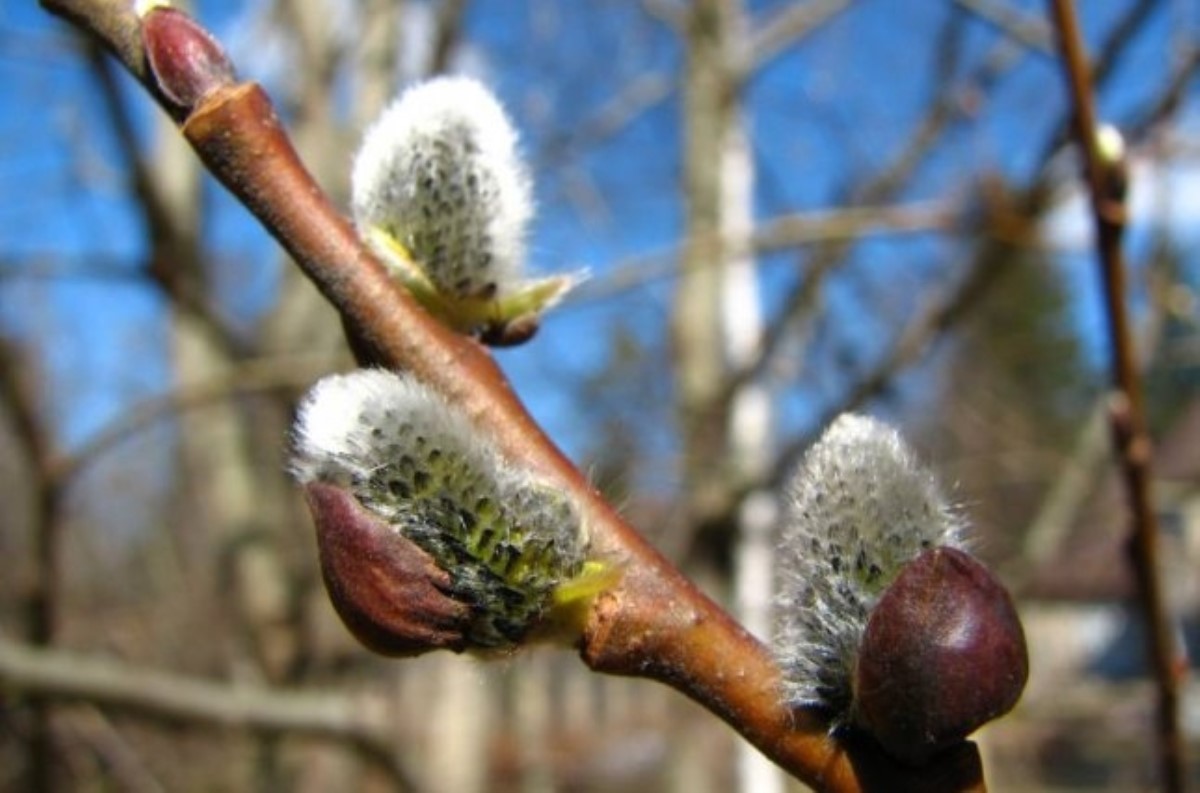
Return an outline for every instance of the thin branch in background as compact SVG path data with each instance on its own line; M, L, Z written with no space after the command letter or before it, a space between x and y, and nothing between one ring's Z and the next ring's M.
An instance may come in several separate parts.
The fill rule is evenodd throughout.
M46 474L59 487L66 487L95 460L141 431L157 422L185 411L228 400L236 396L257 393L299 390L330 371L329 356L294 355L248 360L237 363L229 372L204 381L181 386L163 395L150 398L125 410L122 414L97 432L81 447L69 455L56 458Z
M961 223L961 212L946 202L930 201L891 205L850 207L782 215L760 221L747 237L682 238L677 244L655 252L632 257L607 268L604 276L586 284L568 302L568 306L594 302L611 298L654 281L666 279L674 275L681 251L690 245L719 245L731 256L777 253L808 245L848 241L860 241L876 237L952 230ZM814 268L809 267L808 278Z
M835 406L827 410L814 426L824 429L841 413L855 410L882 391L900 370L921 357L935 341L943 336L947 330L969 314L971 309L987 292L990 287L1004 273L1005 269L986 257L977 260L954 287L925 301L925 308L900 331L894 344L874 366L862 375ZM801 437L788 444L778 457L771 476L772 486L779 487L793 470L800 456L816 438L813 434Z
M1012 5L998 0L955 0L957 5L974 15L990 23L1013 39L1020 42L1030 49L1049 55L1054 55L1054 43L1053 32L1043 18L1027 15Z
M1023 550L1005 572L1004 578L1013 592L1019 594L1045 563L1054 558L1084 509L1111 457L1110 411L1107 398L1101 395L1077 435L1071 452L1053 483L1048 489L1026 532L1022 545ZM1143 374L1151 369L1163 335L1168 311L1169 280L1161 270L1166 269L1160 264L1150 266L1146 286L1152 297L1148 314L1137 331L1137 355Z
M384 710L352 695L271 690L260 686L225 684L76 654L26 646L0 636L0 678L8 690L49 699L86 702L110 709L160 721L243 729L262 734L311 736L348 744L387 775L402 790L414 790L408 774L400 765L391 746L391 728Z
M984 92L1017 64L1020 55L1010 43L1004 41L991 49L980 65L956 85L950 85L933 93L927 110L895 157L885 168L856 191L855 202L869 205L884 203L894 198L934 149L936 143L965 114L963 98L977 92ZM753 377L756 373L768 370L790 334L794 332L798 320L805 317L824 274L844 261L857 241L853 236L834 239L814 251L807 264L808 277L797 282L784 298L776 321L768 328L761 341L760 359L735 377ZM794 455L785 454L776 468L775 481L794 461ZM948 80L955 70L941 63L938 73ZM813 439L805 437L792 445L791 449L802 450Z
M118 788L126 793L166 793L167 789L154 774L136 747L131 745L100 709L91 703L81 703L65 709L59 722L61 731L66 733L65 740L80 745L94 759L93 763L102 767L104 775Z
M984 92L1021 62L1021 48L1007 39L994 46L958 88L935 93L927 113L893 163L862 189L859 200L881 201L894 194L921 163L939 137L963 113L960 98L972 92ZM934 301L927 311L902 330L894 347L874 368L862 376L817 426L823 426L840 412L859 406L880 391L887 378L928 343L929 322L944 327L962 317L962 311L986 290L976 291L971 282L975 278L989 279L984 270L1003 271L1003 262L986 255L979 260L974 271L961 282L957 298L952 295ZM1149 11L1147 2L1143 0L1127 11L1105 38L1102 51L1107 60L1097 64L1094 77L1098 82L1107 80L1112 74L1113 63L1125 52L1133 34L1145 21ZM1036 218L1044 207L1053 186L1046 169L1042 167L1039 179L1005 209L1015 219ZM795 440L782 451L772 474L773 481L780 482L815 436L810 434ZM848 245L835 243L817 254L810 267L844 257ZM1065 142L1061 135L1055 135L1038 162L1047 163ZM803 305L802 291L807 286L802 282L794 289L787 305ZM769 333L764 340L764 350L774 349L779 342ZM775 335L787 332L787 322L778 322L772 327Z
M1095 60L1083 66L1094 89L1099 90L1108 83L1116 68L1117 63L1129 50L1135 33L1142 28L1150 16L1162 4L1155 0L1140 0L1128 8L1107 32L1097 49ZM1069 113L1048 140L1039 161L1046 162L1055 154L1068 144L1072 134L1072 120Z
M1200 43L1196 43L1189 54L1181 58L1174 64L1165 89L1129 123L1127 130L1130 138L1137 139L1147 134L1151 128L1161 123L1176 113L1192 81L1200 70Z
M437 6L434 41L427 67L425 73L431 75L445 72L449 68L451 59L460 40L467 8L468 0L444 0Z
M1124 475L1132 516L1130 548L1141 609L1147 629L1148 650L1158 694L1157 731L1158 766L1164 791L1180 793L1185 789L1184 744L1179 717L1179 679L1182 667L1167 611L1158 564L1158 526L1151 490L1151 443L1146 423L1139 370L1127 308L1126 269L1121 243L1126 219L1123 176L1117 172L1126 169L1125 155L1102 152L1089 68L1074 6L1070 0L1052 0L1051 6L1075 114L1075 129L1090 195L1110 339L1113 388L1112 427L1117 456Z
M635 119L666 100L676 88L676 79L663 73L651 72L633 77L602 105L589 116L574 122L570 128L550 135L537 151L537 167L542 168L555 166L580 149L597 144L617 134Z
M52 645L59 629L62 595L62 545L64 530L64 492L50 474L56 453L55 445L39 409L42 403L32 383L34 367L6 340L0 338L0 399L7 403L12 412L16 434L28 457L34 476L34 509L31 525L34 573L25 600L25 635L32 646L45 647ZM25 768L25 784L35 790L50 790L55 772L52 707L46 699L36 695L26 698L30 718L27 745L28 763Z
M89 40L80 43L86 62L100 89L98 93L127 168L140 213L147 230L147 239L152 242L147 270L150 280L179 311L194 319L215 344L235 358L248 356L253 352L247 343L230 330L211 301L204 294L197 275L201 271L194 229L185 228L178 220L168 196L157 179L153 168L143 155L133 120L120 91L114 66L97 43Z
M736 71L743 79L800 39L824 25L839 13L851 5L851 0L817 0L813 2L787 4L773 13L752 32L750 45L746 49L747 63L737 65Z

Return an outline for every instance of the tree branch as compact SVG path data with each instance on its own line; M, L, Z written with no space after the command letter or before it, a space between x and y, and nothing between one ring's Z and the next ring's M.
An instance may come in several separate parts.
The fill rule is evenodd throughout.
M894 345L876 364L861 377L837 405L827 410L814 426L825 428L841 413L854 410L881 391L900 369L918 359L943 332L969 313L970 308L983 296L994 281L1004 273L1003 266L986 257L977 260L954 287L926 302L926 307L901 330ZM809 434L789 443L777 458L771 481L777 487L793 470L800 456L815 438Z
M51 646L58 632L62 598L62 563L64 490L49 475L56 450L54 442L38 409L41 403L31 382L32 376L28 363L7 340L0 340L0 394L12 408L16 435L28 454L34 479L33 512L31 523L34 574L24 598L25 634L32 645ZM34 696L28 699L31 722L26 741L28 757L23 783L33 789L44 790L51 786L54 773L52 711L45 699Z
M139 431L168 416L230 398L234 395L301 388L329 370L329 356L308 356L296 355L240 361L226 374L206 381L183 386L167 394L150 398L126 411L96 433L81 447L69 455L56 457L46 475L60 487L65 487L92 462Z
M728 236L686 237L677 244L661 250L619 261L606 276L584 284L570 299L568 306L607 299L655 280L668 278L676 272L676 261L682 250L690 245L719 246L731 256L757 255L775 253L813 244L858 241L875 237L952 230L961 220L961 212L946 203L931 201L888 205L850 207L786 214L760 221L749 235L740 237ZM744 372L735 377L751 379L751 372Z
M49 699L88 702L105 708L163 721L237 728L267 734L299 734L351 744L406 789L414 789L405 772L397 763L389 743L390 727L382 711L359 698L341 694L318 694L295 691L275 691L257 686L240 686L204 680L56 650L37 649L0 637L0 677L5 689Z
M1158 524L1151 491L1151 442L1146 424L1139 372L1127 308L1126 277L1122 240L1126 217L1125 194L1126 163L1124 153L1102 152L1089 68L1074 7L1070 0L1052 0L1051 7L1074 109L1076 140L1083 154L1084 173L1090 194L1111 348L1111 374L1114 388L1111 420L1114 444L1124 476L1132 515L1130 547L1142 614L1147 628L1148 651L1157 688L1158 763L1164 791L1179 793L1185 788L1184 744L1180 727L1178 682L1182 671L1158 571Z
M753 32L747 51L748 62L737 67L736 71L744 78L799 39L814 31L851 5L851 0L818 0L813 2L787 4L775 12Z
M1053 56L1054 48L1053 32L1043 19L1027 15L1011 5L995 0L956 0L957 5L988 22L1013 39L1033 50Z

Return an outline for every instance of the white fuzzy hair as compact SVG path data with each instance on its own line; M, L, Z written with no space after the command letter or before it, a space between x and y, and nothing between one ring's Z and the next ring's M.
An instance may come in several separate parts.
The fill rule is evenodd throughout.
M789 488L779 565L777 657L783 670L783 696L791 706L819 706L832 714L834 727L852 720L852 680L859 646L872 608L906 562L932 546L963 546L963 526L945 499L932 473L922 465L897 432L879 420L844 413L807 452Z
M342 484L366 480L407 442L412 426L420 426L425 433L474 457L486 468L492 464L487 455L471 453L478 445L471 443L474 430L461 412L453 409L441 396L410 376L402 376L384 369L366 369L326 377L317 382L301 402L294 427L291 471L300 483L319 481Z
M459 297L474 297L502 290L522 276L527 227L533 213L531 180L517 150L517 135L501 104L482 83L467 77L438 77L407 88L366 132L352 172L352 213L365 239L372 228L381 229L407 249L440 291Z

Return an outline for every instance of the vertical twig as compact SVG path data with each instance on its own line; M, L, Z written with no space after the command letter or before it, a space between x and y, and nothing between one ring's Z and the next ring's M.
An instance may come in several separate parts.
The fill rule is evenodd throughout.
M1158 758L1163 791L1178 793L1184 790L1184 755L1179 719L1177 658L1174 639L1165 606L1162 583L1158 575L1157 521L1151 494L1150 443L1145 418L1140 379L1126 306L1125 266L1121 242L1126 220L1123 184L1124 156L1112 157L1101 151L1090 81L1090 73L1073 4L1070 0L1052 0L1051 6L1074 108L1076 133L1082 153L1096 227L1096 235L1110 337L1113 387L1112 424L1114 443L1126 483L1132 516L1129 544L1143 617L1147 625L1148 647L1158 694Z
M64 487L51 474L55 452L53 441L38 412L38 393L31 380L34 375L15 346L0 339L0 401L8 402L13 414L16 436L28 457L35 488L32 533L32 562L34 574L25 604L27 641L34 647L51 647L57 634L62 593L62 514ZM50 701L43 696L31 695L25 700L29 721L25 746L27 758L22 781L30 790L47 791L53 789L54 779L53 709Z

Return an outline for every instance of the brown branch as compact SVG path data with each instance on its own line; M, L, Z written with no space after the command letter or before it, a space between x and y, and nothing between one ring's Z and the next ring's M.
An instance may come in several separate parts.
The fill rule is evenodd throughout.
M1164 791L1179 793L1185 789L1184 745L1179 719L1179 691L1180 662L1158 572L1158 526L1151 490L1151 444L1146 421L1138 366L1127 306L1126 273L1122 243L1126 214L1124 199L1125 155L1102 152L1087 59L1073 3L1068 0L1052 0L1051 7L1074 110L1076 139L1083 154L1084 173L1089 190L1096 229L1096 239L1112 353L1110 363L1113 383L1112 424L1114 446L1124 475L1132 519L1129 544L1157 692L1157 758Z
M83 747L104 770L104 774L115 787L127 793L165 793L166 788L150 769L142 755L100 709L91 704L79 703L71 707L61 714L58 726L60 733L65 733L66 743Z
M574 498L592 530L596 551L622 565L623 579L592 604L580 641L581 658L596 671L645 677L667 683L711 710L798 778L828 791L891 790L983 790L982 773L975 746L967 743L921 770L899 766L873 746L831 738L826 724L814 714L785 707L778 694L778 672L770 653L623 522L532 420L485 349L437 323L389 278L302 166L264 92L254 85L209 80L195 90L185 61L170 63L171 97L197 96L196 107L179 106L147 76L137 33L138 20L124 4L94 0L43 0L44 6L103 36L112 51L182 123L183 133L212 172L270 230L340 313L359 347L387 366L406 369L461 406L506 454L525 463Z
M1090 83L1097 90L1105 86L1114 73L1119 60L1128 49L1135 36L1134 35L1160 5L1156 0L1139 0L1127 9L1106 34L1098 47L1094 62L1087 66ZM1045 162L1070 142L1073 128L1073 120L1069 112L1058 128L1049 139L1039 161Z
M441 74L449 68L451 56L460 39L467 7L468 0L445 0L438 5L435 22L435 35L429 64L426 68L426 74Z
M1101 395L1078 432L1071 452L1042 500L1022 542L1022 550L1004 572L1003 579L1018 598L1036 572L1058 552L1063 541L1082 513L1101 473L1107 471L1111 453L1110 412L1107 395ZM1154 366L1168 311L1167 301L1170 287L1166 274L1167 266L1158 260L1148 268L1147 288L1151 295L1150 308L1136 335L1136 345L1142 376Z
M33 374L27 360L7 340L0 340L0 395L11 407L17 439L24 447L34 479L33 514L31 524L33 555L33 579L24 598L25 634L32 646L48 646L52 644L58 631L62 597L62 560L64 492L50 475L55 446L39 408L42 403L32 381ZM32 718L26 748L28 759L24 784L35 790L50 790L54 773L53 716L49 703L33 695L26 701Z
M57 650L37 649L0 637L0 681L5 689L52 700L87 702L104 708L162 721L243 729L262 734L300 734L349 744L383 770L404 789L414 789L406 773L398 764L390 745L390 727L383 711L352 695L270 690L259 686L230 685Z

